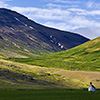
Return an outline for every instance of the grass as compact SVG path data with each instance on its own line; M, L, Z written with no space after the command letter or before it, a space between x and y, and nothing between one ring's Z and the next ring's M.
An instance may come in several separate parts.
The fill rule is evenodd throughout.
M11 59L4 60L7 62L7 60L11 60L12 61L8 61L10 65L10 62L12 62L11 66L12 65L22 66L20 67L23 69L9 68L10 71L15 71L15 73L22 73L26 75L29 75L35 78L36 79L38 79L41 84L41 82L40 80L45 83L45 81L58 85L60 85L63 89L63 87L68 88L86 88L89 86L89 82L91 81L95 84L97 88L100 88L100 77L99 73L100 71L100 52L100 36L99 38L92 40L77 47L73 48L72 49L61 52L56 53L49 55L42 56L40 57L21 58ZM5 67L5 63L3 62L4 63L3 68L5 68L7 69L7 66ZM47 74L48 72L50 75L49 77ZM83 71L88 71L86 72L81 72ZM48 85L48 83L45 84ZM36 67L33 67L34 66ZM92 73L93 72L95 73Z
M5 60L1 59L0 62L0 89L5 88L5 89L9 87L9 89L12 88L21 88L22 86L23 90L25 88L29 88L33 87L34 89L43 87L44 89L51 88L65 88L69 89L70 88L74 89L87 88L89 85L89 83L91 80L96 87L96 88L100 88L100 81L97 80L100 80L100 73L98 72L93 72L73 71L69 71L64 69L56 68L52 68L42 67L31 65L21 63L10 61ZM31 80L27 77L30 77L34 79L35 80ZM11 83L12 83L16 84L12 87Z
M95 39L86 43L72 49L61 52L56 53L49 55L38 57L22 58L8 59L6 60L0 59L0 67L1 73L3 70L3 74L1 78L0 77L0 82L3 83L7 84L7 85L12 83L15 82L17 86L24 84L26 84L30 85L30 87L34 85L35 86L43 86L45 89L47 85L47 88L65 88L69 89L70 88L75 89L86 88L89 86L89 82L91 81L95 84L96 88L100 88L100 72L100 61L99 63L100 57L100 38L96 38L98 39ZM27 80L27 76L31 77L36 81L29 81ZM23 80L22 76L24 75L28 75L23 77L26 77L26 79L24 78ZM10 72L9 74L7 71L8 69ZM14 78L17 81L13 81ZM86 72L81 72L83 71L88 71ZM23 85L23 88L26 88L26 86L24 87ZM6 75L7 73L7 77ZM10 77L12 78L9 78Z
M99 73L100 69L100 40L99 42L100 38L99 36L99 38L92 40L81 45L76 47L69 50L68 50L61 52L55 53L53 54L40 57L28 58L19 59L15 59L16 62L27 63L25 64L35 65L43 67L59 68L70 70L79 70L83 71L81 70L88 71L98 71Z
M92 92L88 92L85 90L72 90L74 91L68 90L14 90L16 91L8 90L3 90L1 91L0 92L0 99L3 100L98 100L99 97L100 99L100 91Z
M72 80L67 80L69 79L64 77L66 76L60 75L60 73L55 73L61 70L60 69L54 68L49 68L36 66L24 64L16 62L4 60L2 59L0 59L0 89L4 88L4 86L6 86L5 88L10 87L8 88L12 88L11 84L13 83L16 84L12 87L19 88L21 85L24 88L28 87L27 86L28 84L28 86L36 88L38 87L42 88L40 87L47 88L80 88L84 87L88 86L84 84L80 82L81 81L77 82ZM27 85L23 85L23 84L27 84ZM33 79L33 80L30 79L34 78Z
M51 51L53 50L50 51L41 47L42 46L35 43L34 45L37 47L29 47L31 46L27 47L29 46L23 42L25 41L19 41L19 43L17 39L17 41L12 38L13 39L9 39L9 37L7 40L11 42L11 45L8 41L6 44L5 40L0 39L0 58L15 58L13 57L18 58L24 58L37 56L50 54L55 52ZM6 37L4 38L6 39Z

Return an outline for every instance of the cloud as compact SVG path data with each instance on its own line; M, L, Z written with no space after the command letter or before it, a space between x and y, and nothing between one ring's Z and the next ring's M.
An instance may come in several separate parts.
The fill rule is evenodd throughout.
M55 8L60 9L73 8L74 6L74 8L78 7L78 5L72 4L68 5L70 4L63 5L59 4L48 3L50 4L48 4L44 7L48 7L50 9Z
M30 7L24 7L26 8L22 7L12 7L12 10L14 10L24 14L25 15L26 15L31 18L34 19L34 18L37 19L41 19L39 18L46 20L62 20L66 18L66 17L70 15L70 12L65 10L55 9L45 9Z
M94 1L96 0L89 0L86 4L87 8L100 9L99 6L100 8L100 2Z
M55 8L65 8L70 6L68 5L64 6L66 5L62 5L50 3L45 6L46 7L50 8L48 9L52 8L50 9Z
M12 0L0 0L0 8L9 8L10 7L9 4L5 3L8 1L14 1Z
M83 16L75 16L71 21L70 19L70 23L74 25L79 25L81 27L86 27L91 26L100 27L100 23L93 20L90 20Z
M74 13L75 11L76 14L74 15L82 15L85 16L83 15L88 16L88 15L93 16L100 15L100 10L90 10L92 11L88 10L79 8L71 8L67 10L70 11Z
M74 3L80 3L80 1L76 1L66 0L55 0L55 2L66 3L72 4L72 3L76 4Z
M70 31L71 28L72 30L72 26L68 25L66 24L68 23L60 22L56 23L58 22L50 22L52 21L44 23L45 26L52 27L57 29Z
M93 6L95 1L93 0L91 0L86 3L86 4L88 8L94 7Z
M94 11L89 11L85 14L92 15L94 16L95 15L100 15L100 10L92 10Z
M70 8L67 10L75 12L82 12L86 10L79 8Z
M0 1L0 8L8 7L9 5L2 1Z
M84 36L89 38L92 39L96 38L100 36L100 27L83 27L85 28L80 28L73 30L74 32L79 33Z

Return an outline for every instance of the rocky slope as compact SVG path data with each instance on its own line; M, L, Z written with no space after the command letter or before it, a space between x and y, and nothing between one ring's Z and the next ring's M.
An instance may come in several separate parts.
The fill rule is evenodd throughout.
M72 48L85 42L90 40L80 35L74 33L62 31L55 29L46 27L39 24L18 13L17 12L2 8L0 8L0 52L3 52L0 54L4 54L3 53L11 56L14 55L14 56L17 55L18 57L19 53L21 55L30 56L34 56L38 55L47 54L55 52L57 52Z

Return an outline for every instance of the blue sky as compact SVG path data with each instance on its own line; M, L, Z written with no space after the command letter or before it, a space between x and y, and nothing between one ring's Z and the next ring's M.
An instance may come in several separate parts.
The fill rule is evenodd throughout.
M35 21L36 22L43 24L43 25L55 28L62 30L74 32L78 33L91 39L93 39L99 36L100 36L100 0L0 0L0 8L6 8L14 10L22 14L23 14L29 18Z

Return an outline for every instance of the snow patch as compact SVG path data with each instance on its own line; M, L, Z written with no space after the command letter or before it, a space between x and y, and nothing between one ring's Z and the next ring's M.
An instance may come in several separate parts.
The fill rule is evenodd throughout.
M16 20L23 24L23 25L28 26L28 25L21 21L16 17L14 17L15 19Z
M61 46L62 50L64 47L65 46Z
M27 24L23 23L25 26L29 26Z
M50 39L51 38L54 36L50 35Z
M31 26L29 26L30 29L35 29Z
M14 31L15 31L15 29L11 27L9 28Z
M51 40L49 40L53 43L55 41Z
M20 22L20 20L16 17L14 17L16 20Z
M58 46L61 46L60 42L59 44L58 42Z
M65 47L59 43L58 42L58 46L62 49Z

